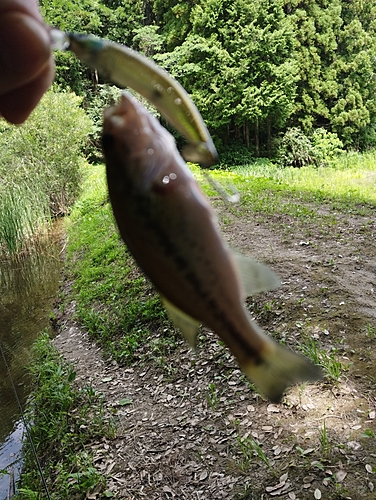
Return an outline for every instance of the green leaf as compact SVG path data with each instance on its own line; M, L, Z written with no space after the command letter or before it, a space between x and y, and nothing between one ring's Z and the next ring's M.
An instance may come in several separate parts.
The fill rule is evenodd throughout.
M129 405L132 404L132 400L128 398L124 398L119 401L118 405L123 406Z

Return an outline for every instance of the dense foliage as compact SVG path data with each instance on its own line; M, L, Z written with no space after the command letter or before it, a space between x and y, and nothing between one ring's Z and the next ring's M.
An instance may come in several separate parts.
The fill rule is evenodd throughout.
M22 127L16 127L0 121L0 251L15 253L21 250L32 236L38 232L48 218L66 214L79 193L85 159L83 153L83 148L93 127L91 120L80 106L82 99L72 93L55 92L51 90L44 97L42 101Z
M14 127L3 122L0 131L0 148L2 152L0 163L1 190L8 190L15 186L26 184L31 190L35 190L38 185L43 186L50 212L54 216L66 213L78 194L82 173L81 169L84 159L82 149L89 133L92 129L92 123L80 106L82 99L71 93L57 93L50 91L44 97L40 105L36 108L27 122L21 127Z
M167 0L41 0L42 11L49 23L70 31L89 32L124 43L154 58L180 80L196 102L218 146L240 142L254 155L273 154L273 140L296 126L309 137L317 127L338 135L346 148L366 149L376 144L374 125L376 112L374 63L376 52L376 1L314 0ZM58 84L89 96L97 89L97 76L81 66L70 53L57 54Z

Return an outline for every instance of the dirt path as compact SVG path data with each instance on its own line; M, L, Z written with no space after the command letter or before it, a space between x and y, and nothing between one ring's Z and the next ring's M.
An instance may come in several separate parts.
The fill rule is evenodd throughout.
M251 388L235 365L234 360L211 332L203 329L197 353L192 353L183 341L164 367L138 365L125 369L103 359L100 351L70 319L72 311L68 311L55 344L76 367L79 383L90 383L105 395L106 406L117 422L117 435L115 440L92 443L96 467L109 477L109 489L120 499L264 499L374 499L376 478L376 394L375 389L376 365L373 347L376 341L376 227L374 214L346 216L331 212L329 207L322 207L318 218L303 220L286 216L256 217L231 211L218 204L224 235L231 246L268 264L281 276L283 284L277 291L265 294L249 302L251 313L266 330L293 347L305 338L310 337L347 367L336 383L327 381L319 384L296 387L290 390L280 405L272 405L262 400Z

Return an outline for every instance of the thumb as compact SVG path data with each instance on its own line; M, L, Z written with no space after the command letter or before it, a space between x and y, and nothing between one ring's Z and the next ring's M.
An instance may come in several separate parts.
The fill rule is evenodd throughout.
M49 33L42 23L37 21L34 17L22 12L14 12L10 11L3 14L0 18L0 95L24 86L35 78L42 72L51 56L51 47Z

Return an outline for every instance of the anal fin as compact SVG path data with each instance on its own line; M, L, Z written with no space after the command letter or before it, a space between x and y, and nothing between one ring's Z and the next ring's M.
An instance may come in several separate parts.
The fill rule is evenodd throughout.
M179 329L184 337L193 349L196 347L196 343L197 335L200 324L199 322L182 311L173 304L167 299L163 296L161 296L162 302L175 326Z

